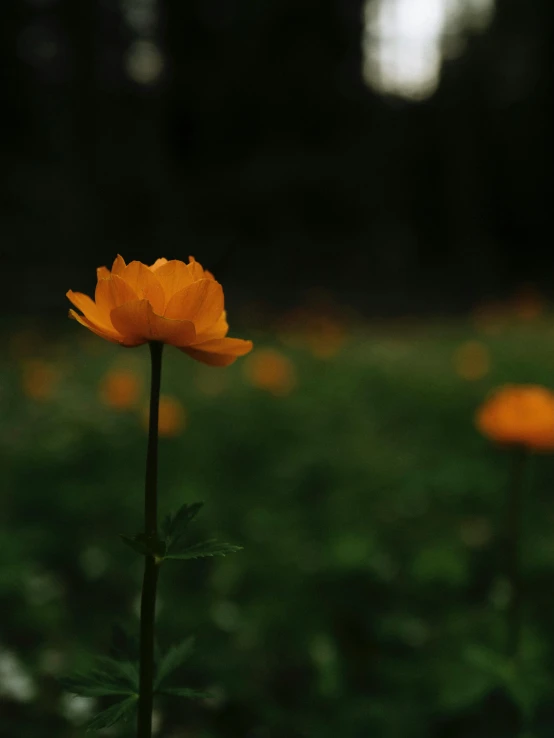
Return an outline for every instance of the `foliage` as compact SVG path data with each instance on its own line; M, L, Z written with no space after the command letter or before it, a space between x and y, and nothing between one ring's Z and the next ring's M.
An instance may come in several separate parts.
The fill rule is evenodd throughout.
M504 657L504 615L508 600L500 548L507 466L505 455L488 444L473 428L473 413L489 390L505 381L554 384L554 368L545 348L552 330L547 320L533 327L504 326L498 335L478 335L491 355L491 372L471 382L458 376L453 359L461 343L477 336L469 326L439 324L354 335L336 358L316 359L304 348L284 349L296 368L297 388L279 397L251 386L240 364L220 372L188 362L180 353L167 351L163 383L187 408L188 427L180 437L162 439L160 447L160 509L181 511L161 522L160 537L175 546L178 515L189 525L184 546L192 546L214 533L220 539L241 542L242 555L203 559L186 566L161 566L157 620L160 644L177 644L157 656L158 674L167 672L156 701L164 736L186 729L203 738L257 735L278 738L378 736L382 738L510 738L519 724L543 738L554 732L551 696L554 690L554 605L549 594L554 570L552 477L554 461L550 455L536 455L525 514L522 573L525 589L521 679L515 681ZM80 343L70 343L63 362L45 349L43 359L54 362L63 376L51 397L40 401L23 395L17 364L0 366L5 409L0 420L3 478L0 590L2 647L14 653L35 687L26 704L4 690L1 700L7 734L25 738L80 738L83 721L66 710L56 678L69 669L89 674L88 654L107 652L109 622L133 620L141 581L140 559L118 541L119 530L141 530L140 508L146 432L134 411L118 412L99 403L97 388L108 367L123 363L148 379L148 353ZM79 683L98 709L117 711L115 694L94 695L94 682ZM111 657L133 662L133 638L120 633ZM210 695L199 702L174 700L171 694L199 697L180 684L198 685ZM196 650L179 640L184 633L196 633ZM123 721L113 728L114 738L126 735ZM190 502L205 500L201 517Z

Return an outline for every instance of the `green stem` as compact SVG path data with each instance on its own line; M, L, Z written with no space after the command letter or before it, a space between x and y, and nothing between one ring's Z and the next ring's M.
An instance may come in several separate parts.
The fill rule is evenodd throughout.
M519 655L521 635L523 598L522 594L520 564L520 555L522 532L522 519L524 496L525 477L528 455L527 449L521 448L516 448L513 453L511 474L507 504L507 518L506 535L507 555L506 559L507 575L511 590L511 595L507 617L507 655L516 661Z
M140 670L137 733L137 738L152 738L153 684L154 678L154 640L156 593L159 566L153 556L146 556L141 600L140 623ZM144 531L147 536L157 534L157 489L158 421L163 344L158 342L149 343L151 355L151 382L149 428L145 483Z

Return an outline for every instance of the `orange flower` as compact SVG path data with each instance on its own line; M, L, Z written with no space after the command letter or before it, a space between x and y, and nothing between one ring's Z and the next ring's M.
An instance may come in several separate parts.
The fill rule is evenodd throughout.
M228 331L222 286L191 256L188 264L177 260L158 259L151 267L135 260L127 265L121 256L116 257L111 272L104 266L97 270L98 279L94 301L86 295L69 291L66 296L83 314L70 310L70 316L101 337L127 347L134 347L152 341L173 345L198 361L215 366L227 366L252 349L252 341L226 337Z
M136 404L141 392L141 382L140 377L131 370L113 370L107 373L103 379L100 386L100 396L105 403L110 406L119 409L127 409L131 408Z
M485 345L477 341L467 341L457 348L454 354L454 361L455 369L459 376L466 380L477 380L482 378L489 372L491 363L489 351Z
M313 322L313 326L308 332L307 341L314 356L321 359L331 358L339 353L346 339L345 331L340 322L328 317L322 316Z
M178 435L184 429L186 417L184 408L177 398L167 395L160 395L158 431L160 436L170 437ZM143 424L148 429L149 415L149 410L147 407L143 414Z
M538 290L533 285L525 284L518 291L513 301L513 305L516 316L522 320L527 321L537 320L545 311L546 306L545 301Z
M296 380L293 363L286 356L273 349L262 349L255 352L245 365L245 371L251 383L256 387L267 390L276 395L286 395L295 387Z
M53 393L55 385L59 377L59 373L54 366L40 359L33 359L25 362L23 366L22 385L24 393L31 399L42 401L48 399Z
M505 306L501 303L497 301L492 301L483 304L475 308L473 312L473 320L476 328L480 331L489 335L499 335L506 326L508 316Z
M547 451L554 450L554 393L546 388L534 385L508 385L499 389L481 406L476 415L476 423L479 430L490 439L502 444L523 446L529 449Z

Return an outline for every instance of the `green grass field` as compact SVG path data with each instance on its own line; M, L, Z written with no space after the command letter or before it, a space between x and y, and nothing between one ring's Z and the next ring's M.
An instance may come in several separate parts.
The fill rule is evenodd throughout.
M168 699L158 705L159 736L170 738L498 738L522 735L525 719L529 736L554 736L554 459L547 454L535 456L529 469L523 540L524 601L523 658L517 674L504 656L505 612L511 595L503 577L502 526L510 454L492 447L474 428L473 414L489 390L508 381L554 385L554 324L548 317L533 323L511 322L494 334L479 334L469 322L370 324L351 331L336 356L318 359L298 336L292 348L274 336L239 332L254 339L257 349L272 347L290 359L288 383L275 393L252 384L247 358L224 370L205 367L168 347L161 390L183 404L185 427L160 441L160 514L186 502L205 501L196 530L245 547L241 552L224 558L163 564L157 630L162 647L194 633L197 649L180 672L181 682L213 694L199 703ZM86 665L90 655L107 652L112 623L136 621L142 562L117 536L140 531L146 437L142 408L147 397L148 349L121 350L71 324L63 337L4 332L5 357L0 368L2 486L0 544L0 738L80 738L89 703L62 693L57 677ZM101 401L98 387L113 368L132 370L144 383L137 407L121 411ZM480 379L463 379L456 368L461 344L478 339L491 358ZM133 735L123 724L104 734L116 737Z

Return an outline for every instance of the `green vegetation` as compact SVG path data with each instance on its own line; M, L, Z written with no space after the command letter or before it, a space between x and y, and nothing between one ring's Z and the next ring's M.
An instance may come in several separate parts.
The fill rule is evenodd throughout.
M478 338L490 352L491 368L481 379L466 381L457 374L453 358L460 344L476 336L465 324L371 327L350 336L336 357L318 359L301 345L291 349L265 336L253 336L257 347L270 344L292 360L297 386L278 396L250 384L246 359L223 371L198 365L177 351L167 349L161 391L182 401L187 416L184 432L160 439L160 519L185 503L205 502L200 516L193 521L199 540L212 537L244 547L236 554L162 566L158 620L159 646L164 653L188 636L195 636L195 649L175 672L178 683L211 695L196 702L162 696L158 704L161 738L482 738L554 735L554 600L551 593L554 576L554 458L536 455L524 519L524 626L521 663L518 669L505 658L505 613L510 594L503 576L501 533L510 458L477 435L472 415L489 389L507 381L554 385L554 332L546 320L532 327L514 325ZM81 738L86 716L77 714L84 701L65 696L59 678L88 667L90 654L108 655L113 623L135 621L142 566L140 559L119 537L140 529L146 434L141 410L118 410L99 401L98 387L109 368L126 365L143 378L146 401L149 359L147 348L125 350L73 331L65 338L36 343L4 336L10 352L0 368L2 486L0 544L0 689L2 738ZM30 359L49 362L51 386L41 399L26 396L21 383ZM132 735L123 723L105 735ZM114 699L102 696L96 706L109 708Z

